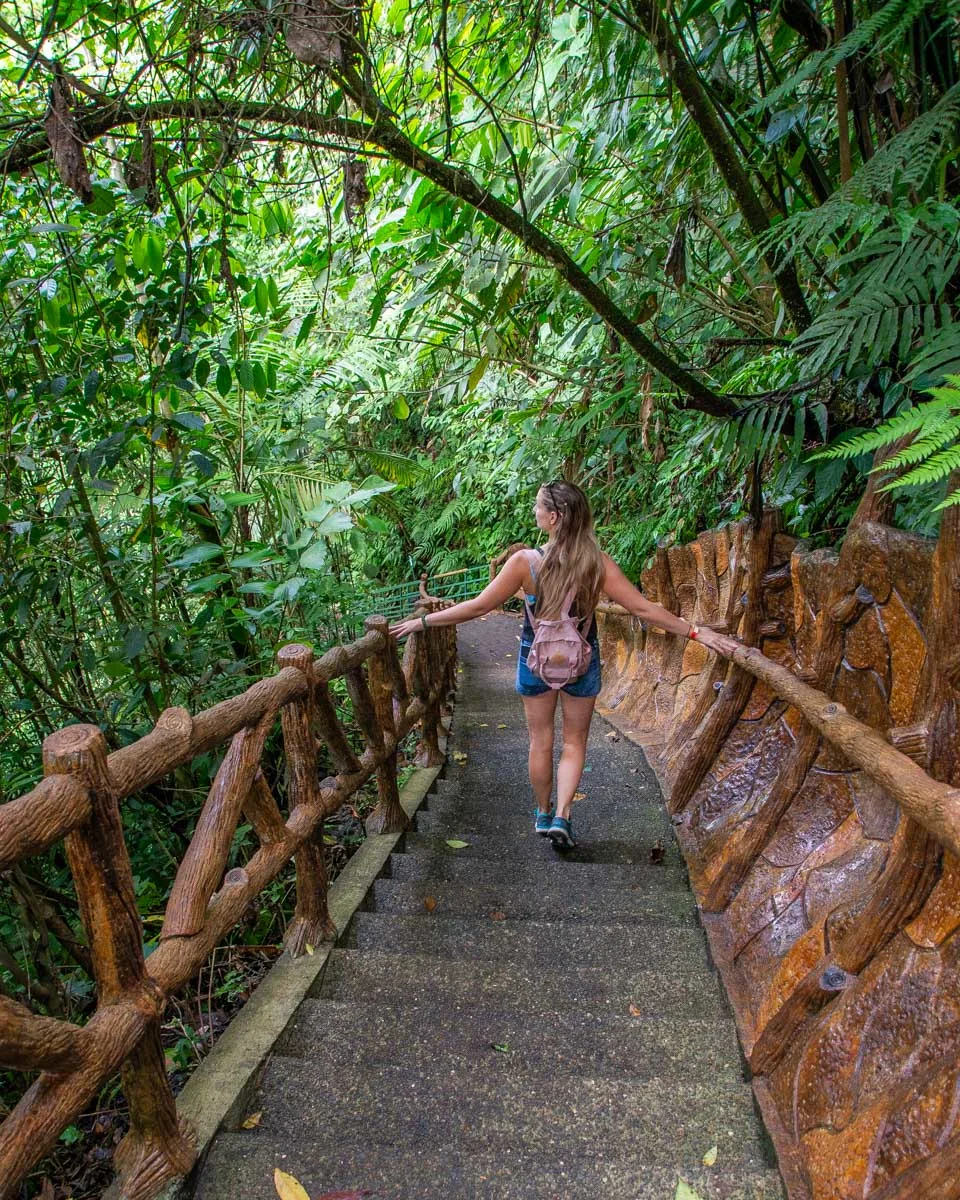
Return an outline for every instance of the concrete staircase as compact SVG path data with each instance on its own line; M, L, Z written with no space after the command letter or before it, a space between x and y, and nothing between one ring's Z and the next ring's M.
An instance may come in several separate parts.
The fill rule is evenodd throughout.
M195 1183L195 1200L275 1200L274 1167L296 1176L313 1200L327 1193L365 1189L381 1200L675 1200L681 1179L703 1200L781 1200L785 1195L741 1065L733 1021L708 958L694 903L655 782L638 750L595 720L580 801L573 812L578 849L562 857L532 831L522 708L511 687L520 625L511 617L492 617L461 629L462 680L447 771L402 845L335 950L315 996L304 1002L266 1067L249 1110L263 1113L256 1128L219 1134ZM664 861L651 863L651 848L661 842Z

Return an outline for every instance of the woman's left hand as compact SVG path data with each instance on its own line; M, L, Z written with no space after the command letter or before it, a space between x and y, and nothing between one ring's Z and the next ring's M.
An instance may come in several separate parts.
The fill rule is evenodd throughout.
M707 627L700 627L696 640L712 651L729 658L740 645L737 640Z

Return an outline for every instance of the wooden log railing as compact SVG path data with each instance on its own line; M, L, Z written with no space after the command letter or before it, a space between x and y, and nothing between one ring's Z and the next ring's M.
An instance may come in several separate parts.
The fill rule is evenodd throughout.
M379 793L372 828L394 832L404 828L397 783L397 746L419 724L418 762L438 762L441 709L455 683L456 639L452 625L411 635L401 663L385 619L372 616L358 641L331 649L317 660L307 646L287 645L278 653L279 673L193 717L184 709L167 709L149 735L108 755L102 731L94 725L71 725L47 737L43 749L44 779L33 791L0 807L0 866L3 870L64 840L91 956L97 991L97 1009L85 1027L35 1014L21 1004L0 996L0 1067L41 1072L0 1127L0 1198L7 1199L118 1069L130 1111L130 1128L114 1159L124 1200L151 1200L170 1180L188 1173L196 1157L195 1138L178 1114L166 1074L160 1024L169 997L197 974L215 946L291 859L296 863L296 908L284 940L291 955L336 934L328 912L322 823L375 774ZM219 745L227 747L170 893L158 947L144 960L142 927L121 820L121 801ZM284 817L261 766L265 743L279 716L282 729L288 811ZM227 869L242 814L260 842L246 864ZM354 728L348 733L328 685L333 679L343 679L353 706ZM320 747L337 773L320 780ZM446 603L424 595L420 611L432 611Z
M733 660L750 674L768 685L775 694L799 711L808 723L855 764L884 788L906 813L933 834L941 844L960 857L960 790L930 776L907 755L895 747L879 732L851 715L843 705L802 681L792 672L751 647L741 647L733 652Z

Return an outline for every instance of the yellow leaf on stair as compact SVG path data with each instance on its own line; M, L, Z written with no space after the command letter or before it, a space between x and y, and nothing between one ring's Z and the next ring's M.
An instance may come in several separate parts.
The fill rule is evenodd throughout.
M706 1152L703 1157L703 1164L708 1167L714 1166L717 1161L718 1155L718 1147L715 1145Z
M276 1168L274 1172L274 1180L276 1191L281 1200L310 1200L308 1193L295 1177Z

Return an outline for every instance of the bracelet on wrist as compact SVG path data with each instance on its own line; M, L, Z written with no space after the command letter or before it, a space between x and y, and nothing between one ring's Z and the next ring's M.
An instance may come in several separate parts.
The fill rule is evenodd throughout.
M428 629L427 621L427 614L421 614L420 619L421 627L424 632Z
M690 622L689 630L687 635L690 640L697 640L699 637L700 631L698 626Z

